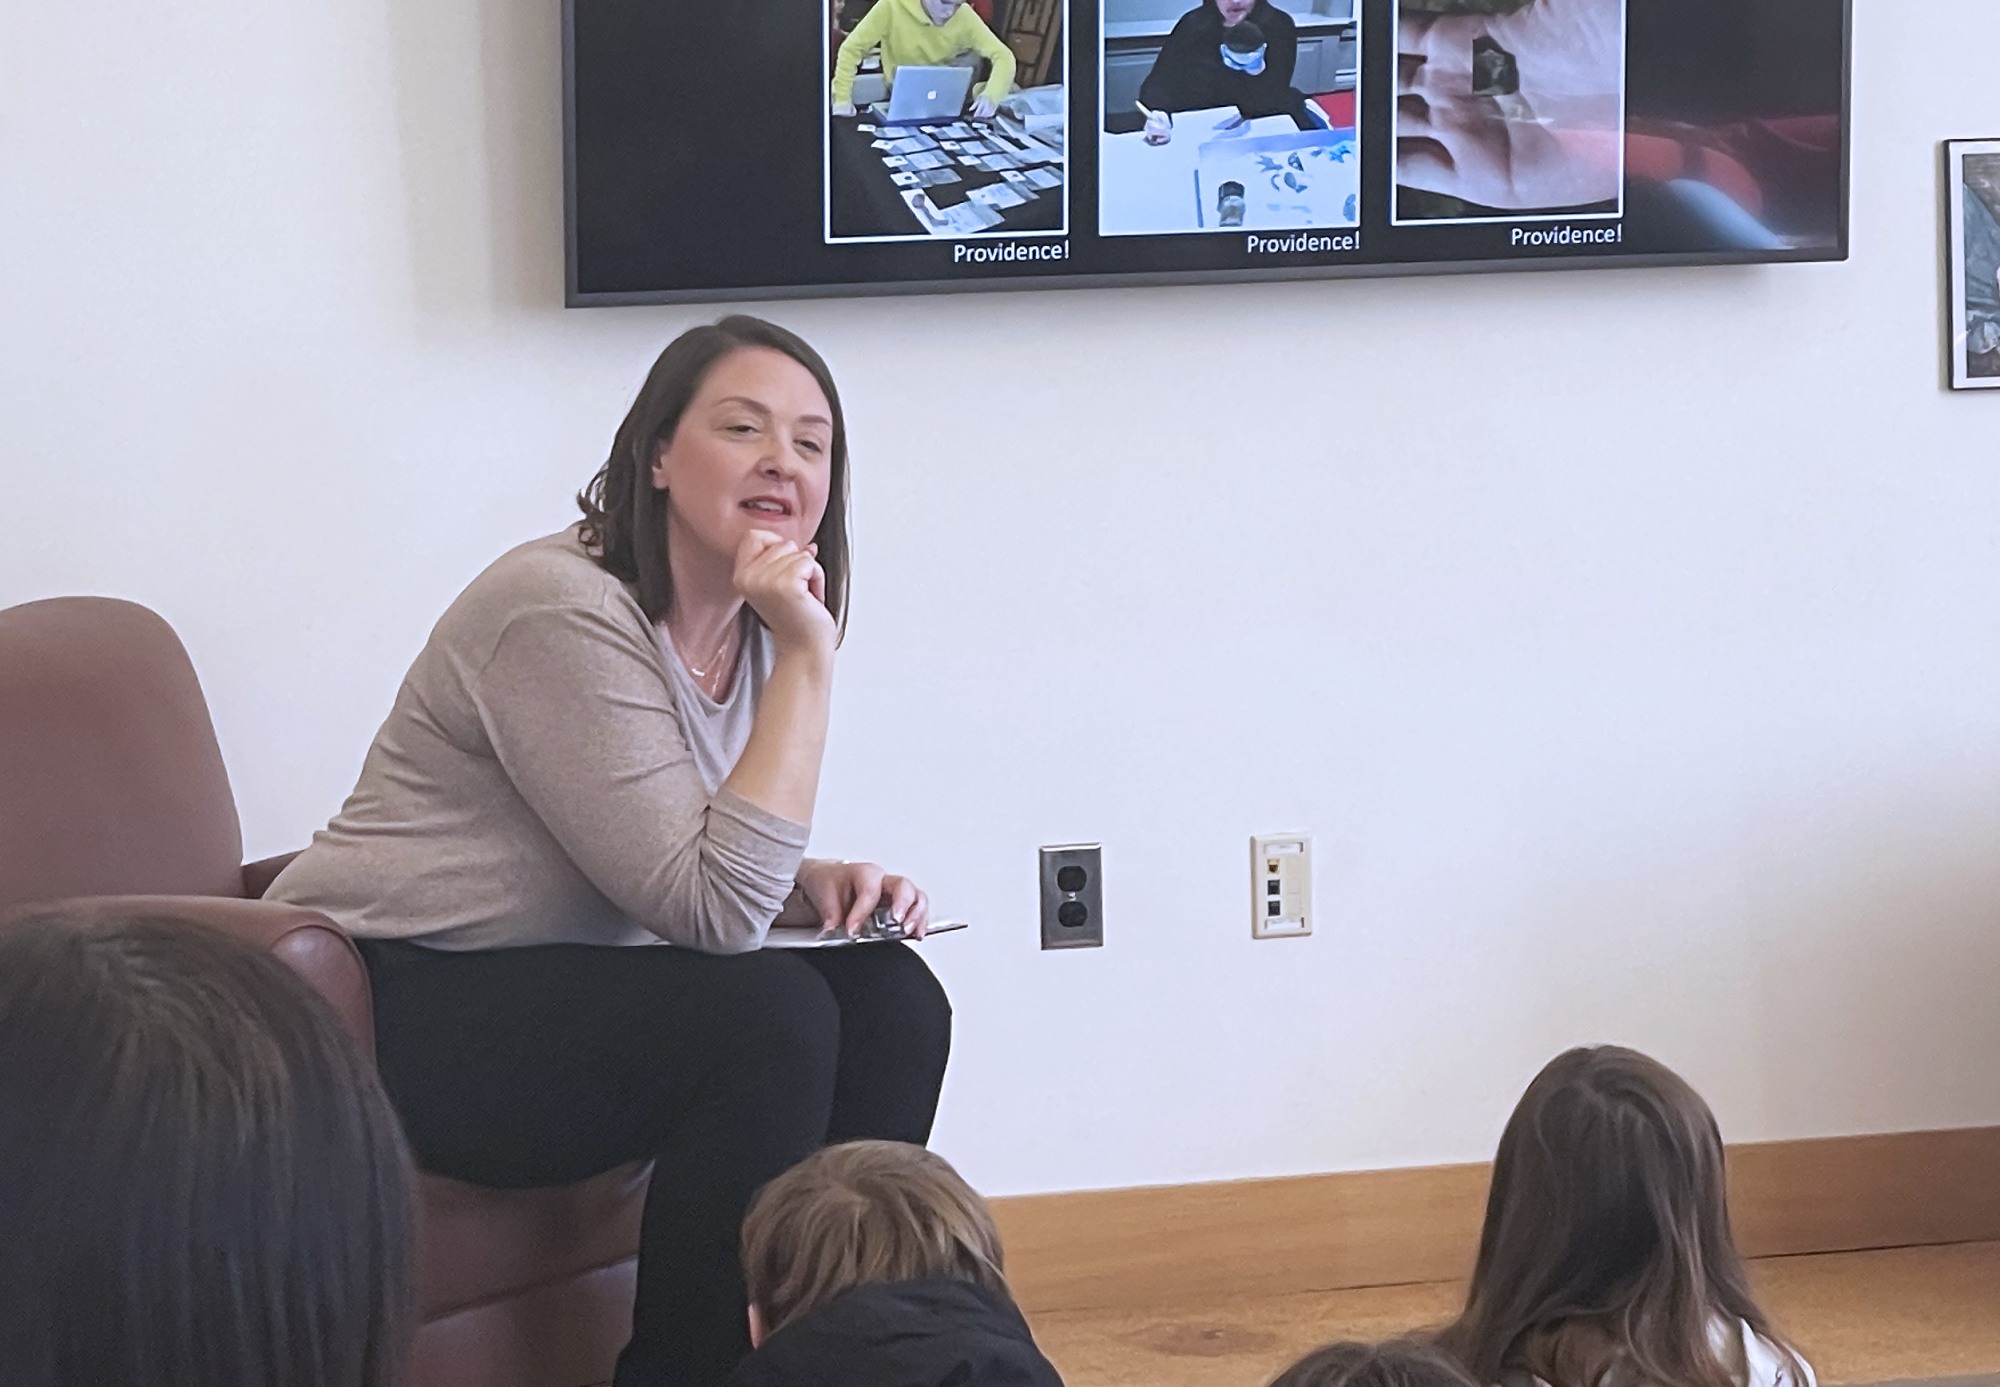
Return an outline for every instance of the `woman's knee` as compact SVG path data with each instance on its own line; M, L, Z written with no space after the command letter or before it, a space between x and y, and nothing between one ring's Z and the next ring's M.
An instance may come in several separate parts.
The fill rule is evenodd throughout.
M913 1030L948 1044L952 1026L953 1012L949 998L942 984L915 948L899 943L886 950L885 970L892 1009Z
M782 952L766 950L729 959L734 986L729 989L729 1013L723 1028L733 1049L759 1063L783 1068L823 1061L837 1052L840 1034L840 1010L832 990L817 972Z
M823 968L849 1030L866 1031L889 1025L903 1037L936 1047L948 1047L953 1013L946 991L917 949L905 943L885 943L834 951L811 961Z

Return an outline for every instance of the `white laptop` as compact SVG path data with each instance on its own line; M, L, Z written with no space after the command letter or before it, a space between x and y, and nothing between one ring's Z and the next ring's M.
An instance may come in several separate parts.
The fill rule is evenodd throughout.
M886 106L874 108L881 120L892 125L957 121L965 107L973 76L973 69L956 66L905 66L897 68Z

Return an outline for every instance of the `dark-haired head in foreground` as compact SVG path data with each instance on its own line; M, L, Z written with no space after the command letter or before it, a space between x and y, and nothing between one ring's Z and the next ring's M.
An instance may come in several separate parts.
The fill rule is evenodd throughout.
M366 1056L313 989L269 954L204 928L142 920L88 925L44 917L0 928L0 1379L20 1387L395 1387L409 1333L411 1184L399 1131Z
M1479 1387L1452 1356L1432 1344L1414 1339L1398 1339L1379 1344L1344 1342L1329 1344L1313 1351L1276 1377L1270 1387Z
M1246 21L1224 28L1222 35L1222 41L1225 47L1238 54L1251 54L1266 46L1264 32L1254 23Z

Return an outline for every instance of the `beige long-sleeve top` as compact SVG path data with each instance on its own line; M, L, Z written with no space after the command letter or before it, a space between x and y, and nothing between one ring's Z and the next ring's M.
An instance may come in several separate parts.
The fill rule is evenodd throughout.
M407 939L455 951L551 943L616 945L663 942L719 954L756 949L793 887L809 831L708 782L701 766L733 766L770 664L769 643L754 624L733 687L720 705L699 700L628 588L589 557L573 528L514 549L482 573L447 610L409 672L341 811L272 885L271 897L325 912L355 935Z

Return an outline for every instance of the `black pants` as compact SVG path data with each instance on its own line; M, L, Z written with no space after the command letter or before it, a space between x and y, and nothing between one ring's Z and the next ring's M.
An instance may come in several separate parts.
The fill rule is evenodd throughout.
M901 943L715 956L674 948L559 945L453 953L400 942L362 940L373 982L379 1067L420 1165L439 1174L493 1187L533 1187L575 1182L643 1157L657 1162L643 1217L633 1335L618 1364L616 1387L715 1387L749 1348L737 1240L747 1204L758 1188L825 1143L868 1137L924 1143L931 1129L949 1049L951 1010L940 986L916 952Z

